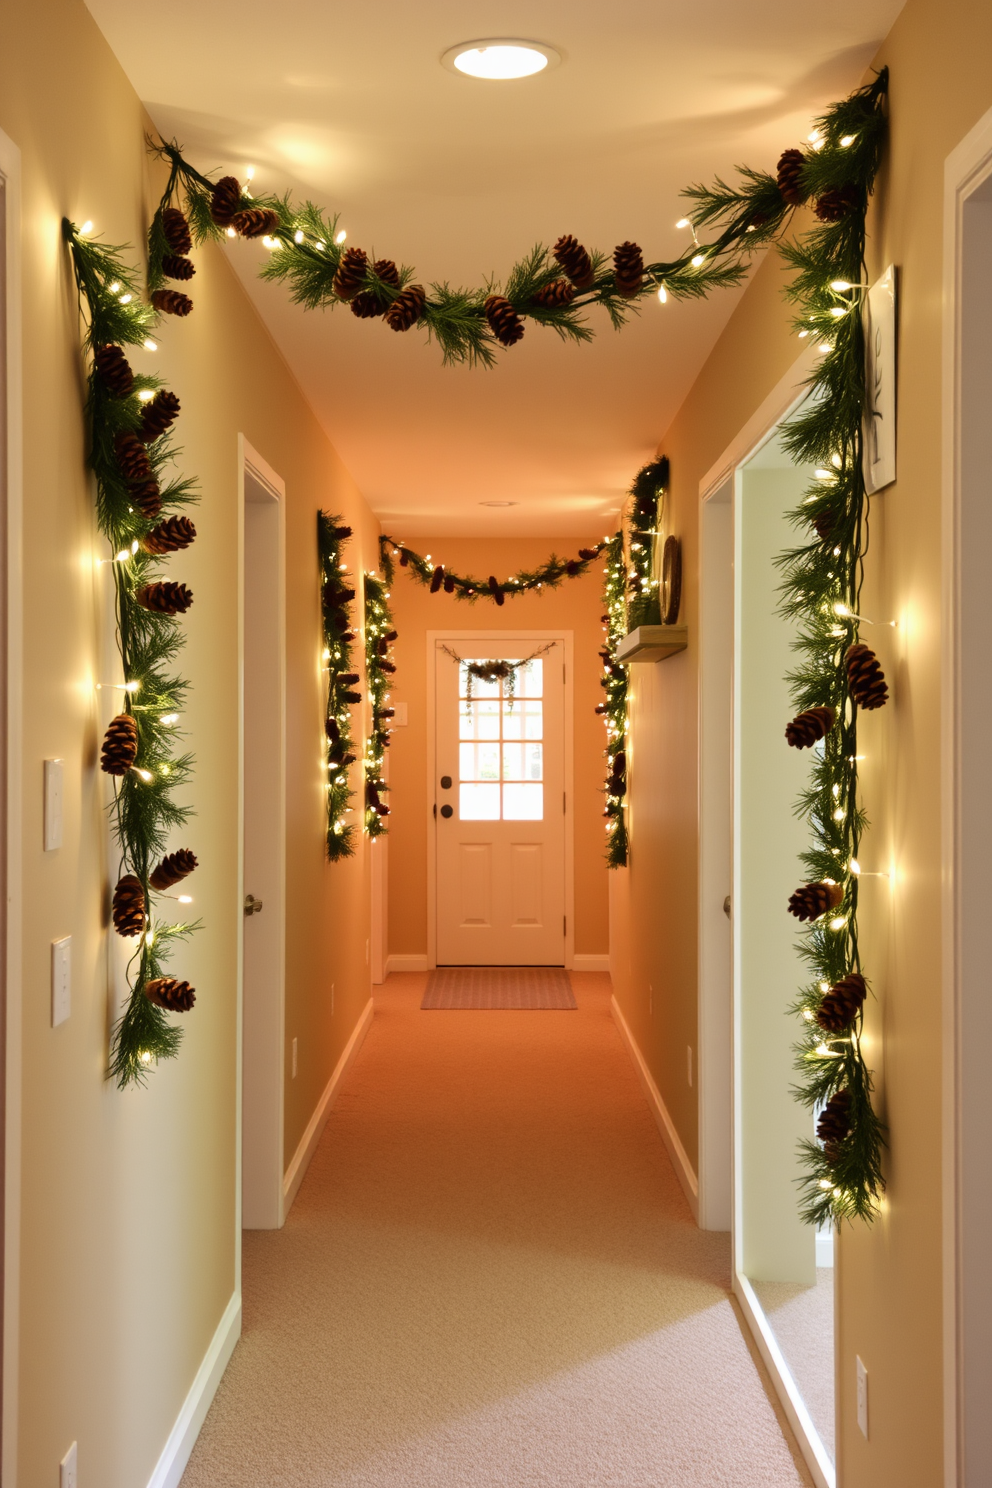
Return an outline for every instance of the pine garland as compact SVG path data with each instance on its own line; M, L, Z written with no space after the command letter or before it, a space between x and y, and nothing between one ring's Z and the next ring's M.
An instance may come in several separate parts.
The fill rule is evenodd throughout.
M632 630L642 625L661 623L659 583L654 577L655 542L657 535L660 510L669 481L669 462L665 456L641 468L630 487L631 504L628 517L629 539L628 594L628 627Z
M386 819L390 809L383 798L389 789L383 778L384 753L390 742L389 721L395 713L388 703L395 667L391 655L391 646L397 639L389 602L390 594L387 582L372 570L365 574L364 592L366 679L372 714L371 727L365 750L365 831L374 838L387 833Z
M356 596L347 579L347 566L341 559L342 545L352 534L351 528L341 524L340 518L317 510L317 536L323 640L323 664L327 672L325 723L327 775L326 786L327 808L326 851L329 861L335 861L354 854L354 826L346 820L352 809L353 793L350 786L349 768L355 761L350 708L361 699L356 690L358 675L352 671L352 648L355 637L351 627L352 605Z
M407 545L384 534L380 537L380 565L388 583L393 581L397 556L401 567L407 568L418 582L430 588L432 593L445 592L472 604L483 598L492 600L501 607L507 598L547 588L557 588L565 579L582 576L602 554L606 546L606 539L592 548L580 549L575 559L562 559L553 554L536 570L522 570L502 581L491 575L484 579L458 574L444 565L435 563L430 555L421 555Z
M607 542L605 577L603 593L605 643L600 653L603 663L602 686L606 695L605 701L597 707L597 712L605 715L607 738L606 754L607 762L604 816L606 820L607 839L606 860L610 868L627 867L629 849L625 813L628 673L626 668L615 660L617 646L628 632L628 593L623 530L621 529Z
M116 632L123 676L123 716L134 721L122 731L136 740L136 752L120 774L114 769L113 829L120 851L119 878L130 876L140 885L134 923L144 925L128 967L129 1002L113 1030L109 1072L121 1087L145 1081L154 1061L176 1056L183 1035L145 990L160 980L174 944L186 938L199 925L159 921L155 911L155 891L150 882L156 863L166 852L171 831L189 821L191 808L178 805L174 792L191 780L192 756L176 752L182 733L177 724L190 686L171 667L184 642L175 616L148 608L138 598L161 575L162 557L148 537L168 514L182 511L198 499L193 480L165 476L176 454L167 431L142 444L143 412L162 385L159 379L131 371L122 349L131 345L156 349L148 339L157 317L141 299L135 276L122 257L127 249L87 237L66 218L62 225L86 322L84 350L90 354L86 410L90 467L95 475L97 525L109 544L115 588ZM126 478L125 470L138 471L144 448L149 472L140 480ZM192 524L186 524L182 546L188 546ZM114 753L105 745L105 762Z

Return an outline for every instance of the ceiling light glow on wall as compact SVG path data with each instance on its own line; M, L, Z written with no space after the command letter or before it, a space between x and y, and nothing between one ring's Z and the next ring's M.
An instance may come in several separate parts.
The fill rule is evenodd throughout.
M447 50L440 60L449 69L481 80L510 80L530 77L559 64L561 55L552 48L540 43L516 39L492 38L462 43Z

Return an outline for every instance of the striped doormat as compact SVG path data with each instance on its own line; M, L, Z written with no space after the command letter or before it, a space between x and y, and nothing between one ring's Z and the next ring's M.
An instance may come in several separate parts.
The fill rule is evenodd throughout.
M574 1010L577 1006L567 973L561 967L450 967L436 969L430 976L421 1006L422 1010Z

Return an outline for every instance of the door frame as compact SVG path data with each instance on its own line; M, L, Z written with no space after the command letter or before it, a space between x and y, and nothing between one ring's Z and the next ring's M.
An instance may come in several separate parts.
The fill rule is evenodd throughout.
M427 719L426 777L427 781L426 817L427 821L427 969L434 970L437 964L437 920L436 821L434 815L436 768L436 680L435 663L437 642L468 640L472 643L533 640L538 643L553 640L563 643L565 669L563 711L564 786L565 792L564 836L565 913L566 919L564 963L566 969L573 969L574 960L574 631L570 629L478 629L463 627L426 631Z

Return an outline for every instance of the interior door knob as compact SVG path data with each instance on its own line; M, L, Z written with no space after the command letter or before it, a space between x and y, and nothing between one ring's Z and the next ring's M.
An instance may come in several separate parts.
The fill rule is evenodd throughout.
M447 790L451 788L452 784L452 777L449 775L443 775L440 779L441 788Z
M444 804L441 808L441 816L447 819L453 816L453 807L449 804Z
M725 898L723 905L723 911L728 918L731 918L732 906L731 896L727 895Z
M246 917L261 912L263 908L263 903L260 899L256 899L252 894L248 894L245 898L244 903L244 913Z

